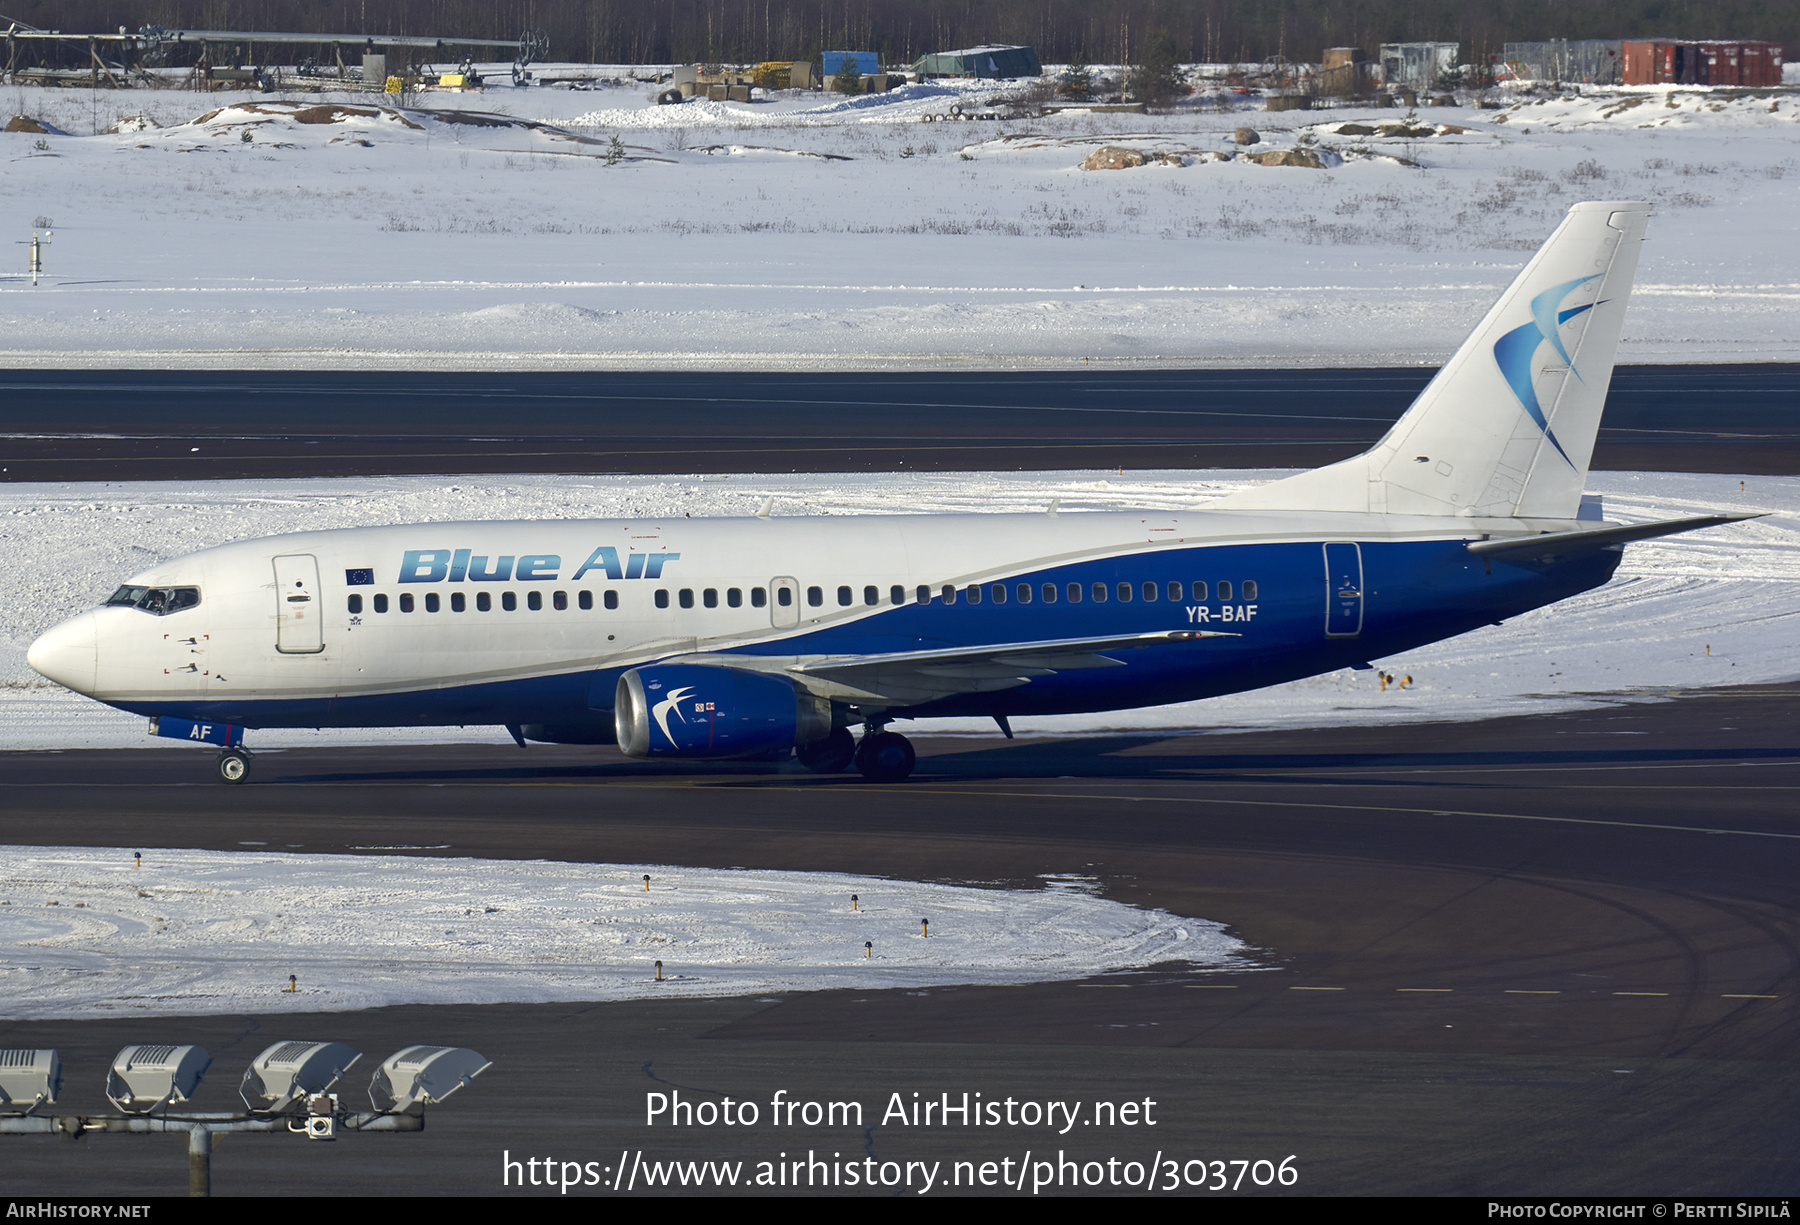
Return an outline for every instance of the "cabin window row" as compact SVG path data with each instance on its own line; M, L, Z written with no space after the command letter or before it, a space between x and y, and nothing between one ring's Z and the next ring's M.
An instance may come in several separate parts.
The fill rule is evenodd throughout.
M1167 581L1068 583L1013 583L971 584L961 588L944 584L934 595L943 604L952 605L960 601L974 606L982 603L1005 604L1010 600L1020 604L1069 602L1154 602L1164 598L1172 602L1206 602L1215 588L1220 601L1231 601L1235 590L1241 590L1241 599L1252 602L1258 598L1257 580L1206 582ZM883 602L883 592L877 585L862 586L859 601L864 606L877 606ZM858 603L856 589L843 584L835 589L836 605L850 608ZM900 584L888 588L885 601L895 606L908 603L908 589ZM809 607L823 607L827 598L823 587L807 587L806 597ZM934 598L933 587L920 584L911 595L914 603L929 604Z
M945 605L993 603L1058 603L1104 602L1207 601L1215 591L1220 601L1259 599L1257 580L1192 581L1134 582L971 584L961 588L946 584L936 590L935 598ZM681 609L720 607L719 588L675 590L674 601ZM872 607L883 603L884 593L877 585L864 585L860 591L861 605ZM838 607L856 606L858 593L851 585L839 585L834 593ZM885 593L887 603L901 606L910 600L907 587L893 584ZM818 609L826 604L826 590L819 585L806 588L806 605ZM745 590L734 587L723 590L724 605L735 609L745 604ZM748 590L748 605L761 609L768 604L770 592L759 586ZM929 604L934 598L934 588L920 584L909 594L914 603ZM538 611L544 607L544 592L534 590L525 593L527 610ZM430 592L423 596L424 612L435 613L442 609L440 593ZM518 604L517 592L498 593L501 611L516 611ZM475 593L475 611L492 611L493 594L486 591ZM468 606L466 593L456 592L449 596L450 612L465 612ZM370 600L374 614L390 612L390 597L376 593ZM795 594L784 586L773 591L777 606L790 607ZM398 611L409 614L417 609L413 592L398 596ZM550 592L550 606L558 611L569 608L568 592ZM671 593L667 588L654 591L654 605L661 610L671 607ZM577 606L584 611L594 608L594 593L584 590L576 593ZM360 593L348 596L348 612L361 615L365 600ZM612 611L620 607L616 590L602 592L603 607Z
M422 605L424 612L439 613L445 607L439 593L429 592L418 602L413 592L399 594L397 601L398 612L411 614ZM369 603L373 613L386 614L393 606L387 593L371 595ZM495 604L493 592L475 592L474 609L479 612L491 612ZM525 607L530 611L541 611L545 606L545 592L534 590L525 593ZM460 613L468 610L468 597L463 591L449 594L448 611ZM507 591L499 593L498 605L502 611L516 611L519 606L518 593ZM549 606L554 610L561 611L569 609L569 592L554 591L549 594ZM576 592L576 607L590 611L595 605L594 592L587 590ZM356 616L364 611L364 597L360 594L350 594L347 600L347 611ZM618 593L612 589L602 592L602 603L606 609L613 610L619 608Z

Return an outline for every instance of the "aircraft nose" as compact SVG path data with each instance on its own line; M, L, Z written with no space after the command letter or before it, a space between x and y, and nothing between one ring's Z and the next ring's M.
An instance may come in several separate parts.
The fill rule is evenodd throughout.
M29 649L26 661L32 669L58 684L82 694L91 694L96 686L97 656L97 615L88 612L57 625L38 638Z

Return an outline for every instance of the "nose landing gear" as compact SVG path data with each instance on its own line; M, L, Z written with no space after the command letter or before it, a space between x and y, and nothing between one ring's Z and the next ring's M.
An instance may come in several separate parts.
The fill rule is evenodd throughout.
M223 750L217 758L216 767L219 779L227 784L242 784L246 779L250 769L251 755L239 746Z

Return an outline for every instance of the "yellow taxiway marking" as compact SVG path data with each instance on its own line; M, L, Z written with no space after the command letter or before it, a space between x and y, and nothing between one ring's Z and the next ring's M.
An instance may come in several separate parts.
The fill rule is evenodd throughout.
M1343 991L1347 989L1343 987L1317 986L1293 986L1287 989L1294 991Z
M1185 989L1238 989L1238 984L1188 984Z
M1399 988L1395 991L1405 993L1450 993L1455 989L1443 988Z
M1721 998L1758 999L1779 999L1780 995L1769 994L1724 993Z
M1516 989L1508 989L1502 993L1511 994L1540 995L1554 995L1562 993L1558 990L1538 990Z
M1665 997L1671 993L1665 992L1648 992L1616 991L1612 993L1615 996Z

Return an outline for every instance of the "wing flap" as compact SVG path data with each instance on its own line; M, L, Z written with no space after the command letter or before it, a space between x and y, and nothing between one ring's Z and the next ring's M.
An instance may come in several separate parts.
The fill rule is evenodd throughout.
M1082 639L1062 639L874 654L801 657L774 657L721 653L686 656L672 662L701 663L760 671L780 671L818 695L860 703L880 703L897 706L914 705L956 695L1010 689L1059 671L1124 666L1104 653L1241 636L1221 631L1178 630Z

